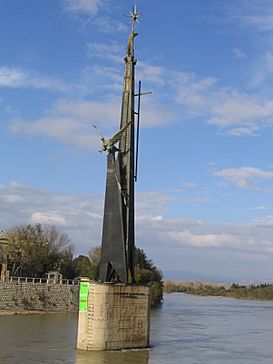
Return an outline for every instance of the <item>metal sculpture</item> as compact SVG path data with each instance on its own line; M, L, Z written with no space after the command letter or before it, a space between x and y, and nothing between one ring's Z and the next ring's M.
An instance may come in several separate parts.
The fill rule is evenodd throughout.
M134 56L134 38L138 35L135 31L135 24L138 20L139 14L135 5L130 15L132 23L132 29L129 37L125 62L124 82L123 89L120 128L111 138L107 139L101 135L101 140L103 144L102 150L107 152L107 174L102 239L101 258L97 280L104 282L121 282L126 284L135 282L135 216L134 185L136 178L135 141L135 115L138 115L137 122L137 144L139 135L139 119L141 88L141 82L139 85L139 93L135 95L135 70L136 60ZM138 111L135 113L135 96L137 96L139 102Z

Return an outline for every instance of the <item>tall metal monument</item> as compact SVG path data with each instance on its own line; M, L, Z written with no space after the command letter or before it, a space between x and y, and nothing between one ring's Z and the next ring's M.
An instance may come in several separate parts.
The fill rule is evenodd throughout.
M80 282L80 295L77 348L84 350L114 350L144 348L149 347L150 308L150 294L148 286L129 284L135 282L135 267L134 256L135 251L134 184L137 178L140 103L141 89L140 81L137 95L135 92L135 68L136 62L134 55L135 24L139 16L135 5L133 10L130 14L132 25L132 29L129 37L125 61L125 68L121 114L120 128L111 138L107 139L102 136L103 150L107 152L107 173L102 240L101 258L97 282L88 282L84 280ZM135 112L135 96L138 96L138 108Z
M126 56L124 59L125 65L120 128L118 132L108 139L101 137L103 144L103 150L107 152L107 175L105 197L101 257L99 272L97 280L103 282L121 282L126 284L135 282L135 237L134 184L136 179L135 136L135 115L138 115L137 121L137 142L138 144L139 126L139 110L141 90L141 82L139 85L139 91L137 95L135 93L135 70L136 60L134 56L134 38L138 35L135 31L135 25L139 16L135 5L130 15L132 23L132 29L128 41ZM139 103L137 112L135 112L135 96L138 96Z

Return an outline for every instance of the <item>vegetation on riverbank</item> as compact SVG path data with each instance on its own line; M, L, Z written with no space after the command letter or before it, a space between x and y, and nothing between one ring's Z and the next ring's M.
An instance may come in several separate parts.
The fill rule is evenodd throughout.
M163 299L163 277L161 271L156 267L151 259L149 259L143 249L136 248L135 255L135 267L136 283L141 285L150 286L150 292L151 306L154 307L162 303ZM101 247L97 246L89 251L89 259L91 263L92 271L93 276L90 277L92 278L97 275L98 271L98 267L100 259Z
M218 296L234 298L240 299L259 300L273 300L273 284L269 284L251 285L247 286L243 285L239 285L234 283L231 285L226 285L214 284L198 282L187 282L165 281L164 284L164 289L165 293L179 292L183 292L183 293L201 296Z
M38 278L45 277L49 271L57 271L62 274L64 279L73 279L79 277L87 277L95 281L99 270L99 266L101 250L100 246L92 248L89 252L89 256L80 255L74 258L74 248L67 234L59 232L55 226L44 226L38 223L33 225L26 225L16 226L6 232L9 242L7 265L10 272L10 276L16 276ZM148 258L143 250L137 248L135 252L136 283L149 286L151 293L151 305L155 306L159 304L163 301L163 277L161 271L157 269L152 260Z

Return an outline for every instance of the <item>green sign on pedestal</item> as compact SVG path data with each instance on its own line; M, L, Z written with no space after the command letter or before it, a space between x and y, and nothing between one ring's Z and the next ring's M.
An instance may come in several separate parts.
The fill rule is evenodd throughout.
M89 282L81 282L80 285L79 305L79 311L82 312L87 312L88 310L88 298Z

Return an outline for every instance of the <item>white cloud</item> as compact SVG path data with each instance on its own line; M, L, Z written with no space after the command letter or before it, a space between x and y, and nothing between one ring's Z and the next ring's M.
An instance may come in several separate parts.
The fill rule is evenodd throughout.
M68 100L63 99L56 101L52 108L47 111L45 116L33 121L23 119L19 117L10 120L9 129L12 133L31 136L38 135L44 136L55 139L65 144L82 149L87 149L97 151L101 148L101 142L96 130L92 128L92 124L96 125L106 137L111 135L119 127L120 119L120 97L112 97L108 99L100 101ZM152 103L143 102L142 115L142 125L148 127L159 125L164 125L172 121L174 118L173 114L163 106Z
M272 261L273 255L273 232L272 215L256 223L242 224L236 224L212 223L179 218L166 218L170 203L172 199L169 195L152 192L146 192L136 195L137 206L136 233L136 243L138 247L144 248L148 256L156 260L158 267L163 269L169 266L175 270L179 270L183 260L183 266L191 266L193 261L198 262L198 271L205 272L212 269L211 265L217 266L218 261L227 263L230 271L230 260L234 268L241 266L244 259L247 263L255 264L259 267L259 261ZM67 233L75 245L77 254L86 254L91 247L100 244L103 212L103 196L63 194L41 189L36 189L16 183L0 187L0 219L1 223L0 230L4 230L16 225L40 222L44 224L56 224L61 232ZM15 195L19 197L16 204L11 200L5 199L6 195ZM204 259L204 256L210 257L210 268ZM249 272L249 265L246 266L245 277ZM230 255L229 262L222 259ZM188 253L192 258L187 261ZM260 276L266 275L262 270ZM214 268L216 274L218 268Z
M273 30L273 21L272 6L273 4L271 2L271 8L270 10L271 14L265 15L267 14L247 15L243 16L245 15L240 16L241 24L246 27L252 30L263 32L272 32ZM260 6L258 10L259 13L262 9L263 10ZM262 1L261 4L262 6Z
M105 0L65 0L65 2L67 10L73 13L83 13L92 16L96 15L100 8L102 8L107 1Z
M10 131L19 135L27 135L31 136L36 135L40 135L52 138L57 140L62 143L67 144L74 147L95 150L99 150L100 146L99 138L94 134L92 134L91 125L82 126L82 123L76 121L76 120L69 117L57 117L45 117L32 122L25 121L19 118L14 119L10 124ZM90 126L89 128L86 126Z
M155 241L157 246L168 246L171 251L171 247L178 246L187 248L202 249L213 249L221 254L225 251L231 251L235 253L263 254L265 258L267 253L272 253L273 243L272 233L273 231L273 225L259 223L237 224L212 223L194 220L190 220L179 218L169 219L163 218L160 220L144 219L137 222L137 230L142 238L149 244L149 238L151 242ZM200 251L195 254L202 254Z
M165 193L155 192L142 192L137 194L136 205L136 216L138 220L146 219L148 215L149 216L154 219L156 217L161 216L162 213L167 211L169 202L173 200L173 197L170 195Z
M273 215L269 215L262 218L256 220L258 221L255 221L259 224L263 224L261 225L273 227Z
M92 128L92 124L96 124L102 130L103 134L110 129L112 133L113 125L119 125L119 103L114 100L110 100L99 102L75 101L59 100L47 114L46 116L34 121L27 121L20 118L13 119L10 123L10 131L17 134L24 135L40 135L52 138L69 145L75 147L94 150L98 151L101 147L101 143L96 131Z
M272 127L273 123L273 99L265 96L261 94L242 92L234 88L219 86L217 80L212 78L198 79L196 75L192 74L178 73L176 71L170 79L173 84L169 86L174 88L174 98L178 104L183 105L184 117L188 116L192 118L202 118L206 120L208 124L218 127L221 132L236 136L247 135L257 135L258 131L265 127Z
M26 71L19 68L13 68L5 66L0 66L0 87L15 88L20 88L27 87L57 91L66 92L68 87L62 81L41 76L33 72Z
M212 224L204 223L194 224L190 230L182 223L180 228L178 228L174 231L170 231L168 235L170 239L184 246L188 246L198 248L217 248L250 252L267 252L271 250L273 246L273 241L268 233L267 236L265 229L261 229L260 225L250 224Z
M247 58L247 55L239 48L233 48L232 52L233 52L234 57L238 59L243 59Z
M137 76L139 79L143 80L148 83L158 84L162 86L167 83L164 67L156 66L150 64L145 62L139 62L138 67L136 70Z
M204 234L206 233L200 234L195 234L187 230L183 231L169 232L168 236L169 236L171 240L179 242L179 243L184 245L189 246L200 248L213 247L218 247L224 245L230 244L230 243L234 244L236 241L232 235L228 234Z
M214 202L215 201L211 198L206 196L201 196L197 197L192 197L187 199L189 200L186 200L190 203L199 204L210 204Z
M9 228L16 225L32 223L52 224L57 225L59 229L67 233L70 237L77 248L77 250L86 254L91 246L97 245L100 241L101 226L102 220L103 200L101 196L79 195L75 195L63 194L41 189L37 189L16 183L0 187L0 219L1 223L0 230ZM16 204L13 199L5 198L8 196L16 196Z
M19 87L25 84L26 80L26 75L21 71L19 69L11 68L5 66L1 66L0 69L0 87L9 87L13 88L15 87Z
M115 42L111 42L107 44L106 43L90 42L88 43L87 44L87 55L90 57L96 57L105 59L109 59L111 61L121 63L124 50L123 47L119 43Z
M265 33L266 32L272 32L273 28L273 0L256 1L258 0L242 0L239 2L236 0L231 0L226 7L226 17L225 21L229 21L238 25L246 30Z
M219 177L223 177L224 179L229 181L233 183L239 188L247 189L249 188L253 188L254 186L254 182L273 178L273 172L264 171L260 169L252 167L243 167L239 168L230 168L215 172L214 175Z
M194 189L198 187L198 183L193 181L186 181L182 183L182 188L187 188Z
M128 29L126 25L122 22L114 19L110 16L105 13L109 13L109 9L111 5L109 0L65 0L65 7L68 12L72 14L85 25L88 24L92 24L97 31L104 33L112 34L114 32L123 32ZM103 11L103 15L99 15L102 13Z
M111 34L114 32L123 32L127 31L128 28L123 23L119 21L115 21L108 16L102 16L104 17L99 17L95 19L93 23L99 31L103 33L107 33Z
M64 217L57 213L53 212L42 212L36 211L38 212L34 212L31 217L31 221L34 223L48 224L59 225L66 225L66 221Z

